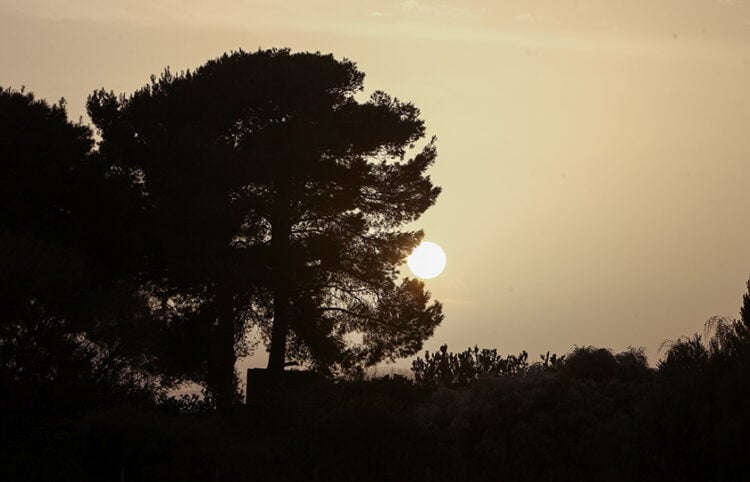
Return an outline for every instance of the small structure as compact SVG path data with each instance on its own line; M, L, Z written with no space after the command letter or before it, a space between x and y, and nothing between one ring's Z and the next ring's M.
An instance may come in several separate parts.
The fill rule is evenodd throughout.
M309 386L317 383L321 383L325 381L325 377L317 373L306 370L286 370L282 372L282 376L277 380L264 368L249 368L247 371L246 386L246 404L250 404L264 399L272 389L279 388L289 388Z

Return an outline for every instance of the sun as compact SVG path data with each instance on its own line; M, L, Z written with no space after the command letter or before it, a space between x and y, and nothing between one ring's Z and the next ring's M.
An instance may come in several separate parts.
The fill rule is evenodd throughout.
M446 255L438 244L431 242L423 241L411 254L407 259L408 266L414 275L423 279L429 279L434 278L442 273L446 265Z

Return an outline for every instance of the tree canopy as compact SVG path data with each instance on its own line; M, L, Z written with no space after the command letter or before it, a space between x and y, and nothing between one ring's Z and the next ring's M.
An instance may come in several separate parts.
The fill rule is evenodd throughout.
M52 105L22 91L0 88L0 162L3 175L0 179L0 368L0 394L2 399L28 407L38 404L43 407L53 397L59 406L95 404L110 396L137 388L152 388L156 377L154 345L158 339L158 327L152 323L146 301L130 274L131 238L118 220L128 215L125 191L117 175L109 171L91 151L93 140L89 127L68 122L64 102Z
M435 139L415 148L426 132L417 107L377 91L365 103L358 100L364 77L353 62L336 60L330 55L271 50L227 54L193 71L174 74L168 70L128 97L101 90L89 97L88 110L102 137L100 152L114 165L128 173L138 187L148 219L151 262L145 271L154 295L160 298L173 326L203 333L204 347L192 346L193 358L218 396L230 397L236 356L242 353L244 335L255 325L269 346L269 370L279 373L290 359L325 371L350 369L416 353L442 319L441 304L432 302L421 281L399 278L398 267L423 236L421 232L402 230L434 203L440 191L425 172L436 158Z

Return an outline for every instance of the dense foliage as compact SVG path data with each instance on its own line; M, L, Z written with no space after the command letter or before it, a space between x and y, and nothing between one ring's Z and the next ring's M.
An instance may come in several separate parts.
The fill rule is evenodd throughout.
M403 225L415 220L434 203L440 191L425 173L436 157L434 140L415 148L426 132L417 107L376 91L366 103L356 100L365 79L354 63L327 55L270 50L227 54L191 72L165 73L129 97L99 90L89 98L88 110L102 137L100 154L135 179L147 221L149 263L142 272L152 296L160 302L174 329L173 339L186 343L176 349L185 376L204 383L220 403L236 394L235 360L246 352L245 334L254 326L269 349L269 372L278 373L291 361L325 373L348 372L385 360L415 354L442 319L441 304L431 301L421 281L398 278L398 267L422 238L422 233L403 230ZM190 341L205 340L199 347Z
M31 414L37 410L69 412L78 408L96 406L132 395L151 397L165 381L156 367L156 347L160 338L160 325L152 320L147 300L140 291L129 262L137 245L119 218L129 215L129 202L121 178L91 152L93 141L89 127L68 122L63 101L54 105L35 99L33 94L0 88L0 230L0 409L14 408Z
M396 480L563 481L598 480L732 481L745 479L750 423L750 350L740 321L724 320L721 328L712 327L709 334L680 339L670 345L657 368L649 367L641 350L633 349L616 354L604 348L578 347L554 365L544 359L506 373L479 377L464 385L424 383L392 376L366 381L329 381L323 378L295 388L281 386L268 398L261 399L234 413L221 415L195 401L168 401L146 409L129 406L86 412L72 418L23 421L4 419L0 465L8 469L6 480L49 480L51 474L66 480L263 480Z
M451 387L468 385L481 377L506 375L524 372L528 367L528 355L525 351L516 356L512 355L503 356L499 354L496 349L480 349L476 346L463 352L456 354L448 352L448 345L442 345L438 352L431 354L427 350L424 360L419 357L411 364L416 383L433 387L440 386ZM551 362L553 366L557 364L558 359L557 355L552 355ZM545 365L550 363L549 353L546 358L542 357Z

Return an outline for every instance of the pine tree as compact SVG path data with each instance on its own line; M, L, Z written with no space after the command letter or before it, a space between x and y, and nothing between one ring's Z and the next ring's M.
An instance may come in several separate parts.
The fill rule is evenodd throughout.
M352 62L327 55L271 50L225 54L194 71L174 75L168 71L129 97L98 91L89 98L89 112L102 136L101 153L139 180L152 220L154 261L149 277L174 310L175 324L195 327L212 348L205 352L209 388L218 398L229 399L234 391L234 362L249 325L259 327L269 347L269 370L278 376L291 357L323 371L346 370L416 353L442 319L442 305L431 301L421 282L409 279L399 282L397 269L423 234L401 229L433 205L440 191L425 173L436 157L434 139L419 149L412 147L424 137L425 129L417 108L378 91L365 103L355 99L363 87L364 76Z

